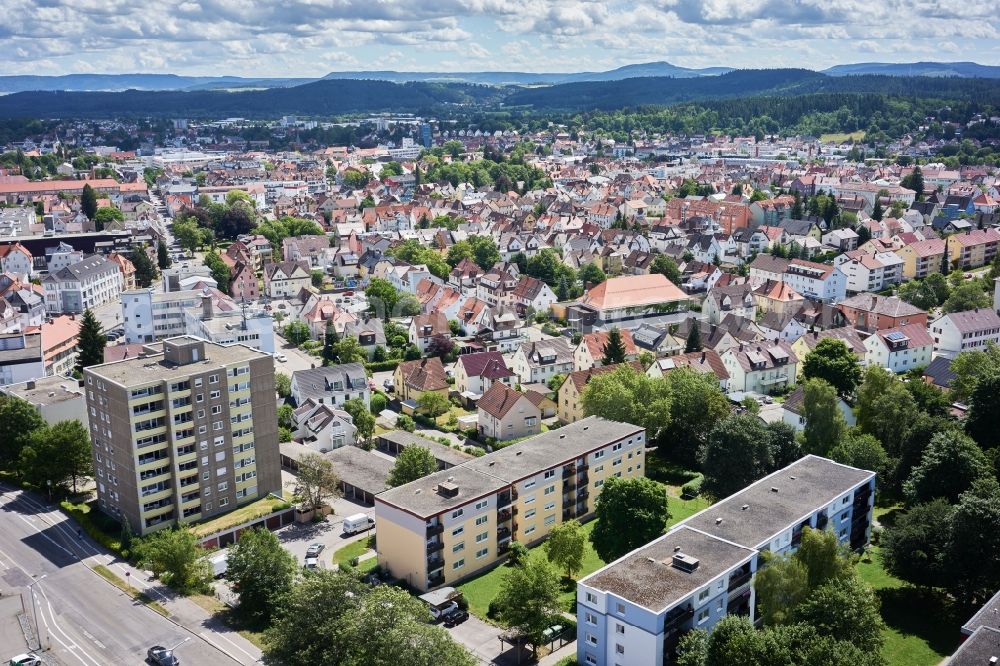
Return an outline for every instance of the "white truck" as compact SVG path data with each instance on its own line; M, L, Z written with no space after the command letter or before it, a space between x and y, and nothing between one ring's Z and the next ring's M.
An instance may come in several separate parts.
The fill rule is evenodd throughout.
M343 524L343 532L347 535L353 535L370 529L375 526L375 521L363 512L345 517Z
M221 550L209 556L208 558L212 571L213 577L218 578L224 576L227 570L227 558L228 554L226 550Z

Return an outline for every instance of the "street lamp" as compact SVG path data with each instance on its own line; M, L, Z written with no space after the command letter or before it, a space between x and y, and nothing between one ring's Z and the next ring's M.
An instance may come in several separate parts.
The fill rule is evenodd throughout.
M52 501L52 482L49 478L47 481L48 495L48 499L50 505Z
M190 640L190 637L186 637L168 650L172 652L185 643Z
M31 597L33 614L35 625L36 638L38 642L37 650L42 650L40 626L38 622L34 591L32 588L47 576L47 574L43 574L28 585L29 594Z

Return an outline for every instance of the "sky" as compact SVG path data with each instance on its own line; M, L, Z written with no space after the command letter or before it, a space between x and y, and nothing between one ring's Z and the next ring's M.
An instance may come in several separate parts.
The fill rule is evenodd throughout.
M212 76L309 77L345 70L574 72L604 70L628 64L663 60L685 67L803 67L818 69L850 62L972 61L1000 65L1000 15L993 0L654 0L646 2L560 0L4 0L0 32L0 74L169 73Z

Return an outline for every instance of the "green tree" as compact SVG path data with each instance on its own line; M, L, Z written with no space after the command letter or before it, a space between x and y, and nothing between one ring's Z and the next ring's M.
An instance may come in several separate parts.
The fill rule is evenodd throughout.
M411 416L404 414L400 414L397 418L396 423L396 427L401 430L412 433L416 428L416 424Z
M174 222L172 226L172 231L179 244L187 250L192 252L196 250L205 243L205 237L199 228L194 218L182 218Z
M399 295L397 291L389 281L382 278L374 277L370 280L365 292L369 307L377 317L384 320L392 316L397 316L396 311L396 305Z
M578 521L574 520L569 520L553 527L550 531L545 547L548 560L564 571L567 578L572 578L575 571L581 570L586 545L587 537Z
M311 339L311 333L308 325L304 322L297 320L292 320L283 327L282 334L283 336L291 345L298 346Z
M298 463L298 473L295 481L293 493L302 500L303 506L307 509L317 509L323 506L327 499L338 495L340 491L340 482L330 461L319 454L309 453L301 457Z
M645 428L648 440L655 440L671 423L670 413L671 399L668 383L647 376L628 365L623 365L613 371L594 376L584 389L582 399L584 412L587 416L596 415L607 419L639 425Z
M336 364L338 358L336 352L335 345L340 339L332 320L327 321L324 337L323 347L321 352L322 366L331 366Z
M280 605L291 591L298 566L294 558L282 545L274 533L261 527L241 532L238 542L228 550L226 576L239 596L239 605L235 608L238 615L251 627L267 626Z
M969 281L962 284L952 290L949 296L942 306L942 310L947 313L961 312L983 308L989 308L991 305L991 298L976 281Z
M853 556L848 547L840 542L835 534L830 530L816 530L807 527L803 529L801 543L793 557L805 566L809 589L815 589L831 580L854 576Z
M77 369L82 372L85 368L104 363L104 352L108 338L103 332L99 320L89 308L84 311L80 327L78 342Z
M433 419L448 412L450 408L450 402L444 394L432 391L424 391L417 400L418 409L427 417Z
M81 211L86 215L89 220L94 220L98 210L97 195L93 187L86 183L82 189L81 200Z
M168 249L166 244L163 240L159 240L157 244L157 264L159 269L162 270L170 267L171 261L168 253Z
M665 494L662 487L646 477L629 479L608 477L597 500L595 515L597 522L591 533L590 540L599 557L606 562L610 562L662 535L670 515Z
M155 573L164 584L182 593L205 592L209 587L212 576L210 565L204 556L205 552L198 544L194 533L185 529L176 528L162 530L133 541L133 553L141 566Z
M387 480L387 485L391 487L397 487L424 477L437 471L438 467L437 460L429 449L418 446L408 446L402 450L397 457Z
M916 192L916 200L923 201L924 181L920 165L916 165L910 174L903 177L900 182L901 186Z
M120 221L124 221L124 215L121 210L113 207L100 207L93 217L96 231L102 231L108 227L112 222Z
M685 349L685 353L693 353L701 350L702 344L700 333L700 322L695 318L691 320L690 329L686 340Z
M954 583L951 589L961 601L971 606L981 604L991 597L1000 586L1000 563L994 555L1000 551L1000 486L994 477L983 477L976 480L969 489L960 496L951 524L951 542L948 563L953 568Z
M794 607L791 616L792 621L806 624L816 629L819 634L851 643L863 651L877 653L883 648L882 630L886 629L879 612L880 603L872 589L853 576L845 576L832 580L813 590L806 599Z
M229 266L221 258L218 253L213 251L207 253L204 258L203 264L210 268L212 277L216 282L219 290L228 294L231 275Z
M29 445L35 432L46 427L45 423L36 409L28 402L12 395L0 394L0 469L14 471L23 449Z
M620 329L616 327L612 327L608 333L607 339L603 350L604 354L602 361L603 365L609 365L623 363L626 357L626 348L622 338Z
M691 469L697 468L702 450L709 434L716 425L730 413L729 401L721 390L715 374L697 372L688 368L678 368L667 373L662 380L667 384L670 397L670 418L669 425L657 442L668 454L671 459Z
M294 409L291 404L283 404L278 407L277 411L278 425L289 430L293 424Z
M981 377L1000 374L1000 347L991 343L982 351L970 351L960 352L950 364L950 369L955 376L951 383L951 394L956 401L968 403L971 399L975 387Z
M386 409L387 403L386 397L380 393L374 393L371 397L369 403L369 410L374 415L380 414L384 410Z
M861 369L856 355L844 342L835 338L825 338L820 340L812 351L807 354L803 363L803 379L821 379L834 387L838 395L845 399L850 399L861 379Z
M759 418L745 414L730 416L719 422L709 435L702 456L701 467L705 474L703 490L716 498L722 498L732 494L764 476L772 470L773 460L769 434L764 424Z
M58 489L69 487L76 493L78 481L93 474L92 451L88 430L79 420L59 421L51 426L45 426L32 430L30 441L20 450L18 466L21 478L37 488L45 488L50 483Z
M1000 421L1000 402L997 398L1000 393L1000 371L986 371L980 373L969 398L969 411L965 425L966 432L978 443L984 448L995 448L1000 441L997 431L997 425Z
M375 418L372 414L368 406L359 397L343 402L342 408L351 415L353 423L362 444L367 448L370 444L376 426Z
M285 399L289 398L291 394L291 380L288 375L280 372L275 372L275 390L280 398Z
M877 195L875 202L872 212L871 216L873 220L880 221L884 218L884 211L883 207L881 203L881 197Z
M596 263L588 263L581 267L578 273L578 277L585 289L588 284L593 286L604 282L607 278L603 270Z
M907 425L917 412L915 401L896 376L884 368L872 365L865 370L863 383L858 388L855 406L858 427L864 432L873 435L881 442L890 456L898 455L907 436Z
M843 438L846 430L846 422L840 409L838 396L834 387L822 379L807 379L803 384L803 415L806 420L804 432L805 442L805 450L809 453L827 457L830 450L839 444Z
M950 569L948 562L951 534L950 528L955 509L945 499L939 498L926 503L916 505L896 518L894 523L885 529L880 540L880 555L887 571L901 579L918 586L945 587L951 583Z
M935 434L923 455L920 464L915 467L904 485L904 492L908 501L912 505L927 502L937 498L943 498L953 503L958 501L959 496L972 486L973 482L990 474L992 470L986 457L972 439L958 431L952 430Z
M352 363L363 363L367 361L367 353L356 338L352 337L344 337L335 344L334 349L336 357L341 364Z
M794 557L771 557L764 568L757 570L754 585L762 617L766 625L785 624L794 608L805 599L809 592L808 573L805 566Z
M676 285L680 285L682 280L679 268L673 258L664 254L659 254L655 256L650 267L650 273L657 273L663 275Z
M135 277L137 285L142 288L148 288L156 280L158 273L156 266L151 260L145 250L145 248L137 247L132 252L129 258L135 269Z
M862 469L874 471L878 474L879 479L887 479L892 469L892 464L882 444L874 437L868 434L857 433L846 436L829 452L829 457L837 462Z
M506 570L502 578L499 591L491 605L497 617L501 622L529 640L533 646L533 654L537 654L537 648L543 644L543 632L550 627L560 611L559 603L560 585L558 574L548 561L538 558L525 558L517 565Z

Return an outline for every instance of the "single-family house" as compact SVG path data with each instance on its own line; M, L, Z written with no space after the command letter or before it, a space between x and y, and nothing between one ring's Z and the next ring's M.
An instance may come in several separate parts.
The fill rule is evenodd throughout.
M483 395L477 404L478 420L478 431L481 436L501 440L517 439L541 433L541 409L524 394L498 381L493 384Z
M764 343L744 344L731 348L720 354L724 365L730 376L728 391L744 391L768 394L795 384L798 359L790 345L782 340Z

